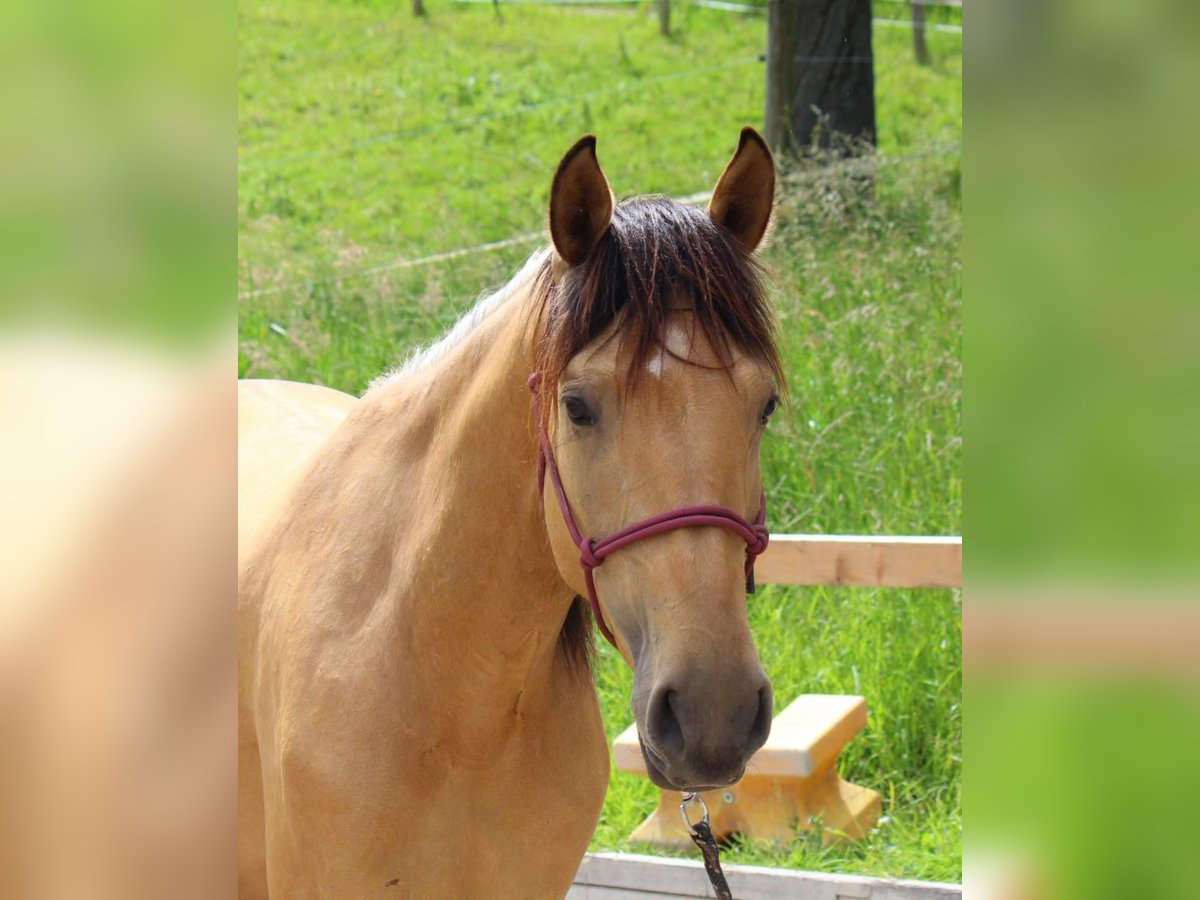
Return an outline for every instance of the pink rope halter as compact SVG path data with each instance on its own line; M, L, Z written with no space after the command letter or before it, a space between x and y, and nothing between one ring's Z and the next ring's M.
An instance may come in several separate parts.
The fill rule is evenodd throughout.
M544 495L545 476L548 471L563 518L572 540L579 550L591 607L596 621L604 637L616 648L615 638L603 615L594 585L593 570L601 565L609 555L640 540L678 528L715 526L725 528L738 534L747 544L745 568L748 592L754 591L753 572L754 561L767 547L770 535L765 527L765 495L761 494L757 519L752 524L732 509L721 505L701 505L685 506L638 521L600 539L584 538L573 516L540 413L539 375L535 372L527 382L533 396L533 410L539 434L538 477L539 491Z

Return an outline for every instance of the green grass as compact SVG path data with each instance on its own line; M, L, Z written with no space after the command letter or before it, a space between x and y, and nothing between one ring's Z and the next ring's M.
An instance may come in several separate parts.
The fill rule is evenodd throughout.
M539 240L416 267L367 269L542 229L550 176L560 155L584 130L598 133L600 158L618 196L654 191L680 196L710 188L733 148L740 125L761 122L763 19L678 6L671 39L658 36L651 8L562 9L509 5L498 23L489 6L430 3L428 21L413 20L409 3L242 0L239 92L239 369L244 376L304 379L355 392L418 343L437 337L483 290L503 282ZM874 33L880 153L900 160L863 174L841 167L798 169L783 177L777 227L767 252L793 406L778 418L763 452L773 531L948 534L961 532L961 163L961 38L931 33L932 66L915 65L908 31L880 28ZM842 757L842 776L883 793L886 821L864 842L825 849L809 834L784 847L733 846L728 860L814 869L958 881L961 877L961 617L957 592L765 588L748 600L752 626L781 705L803 691L865 694L872 722ZM646 781L614 772L594 849L631 849L626 836L653 807L653 790ZM610 738L628 726L631 674L609 649L601 649L596 681Z

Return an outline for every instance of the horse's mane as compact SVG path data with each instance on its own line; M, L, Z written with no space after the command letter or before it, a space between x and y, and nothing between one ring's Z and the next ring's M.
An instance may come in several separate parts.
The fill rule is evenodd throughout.
M645 365L659 352L669 352L666 341L670 313L685 304L716 354L722 369L731 366L735 350L769 365L780 393L787 389L774 339L774 320L756 261L730 233L713 221L706 211L661 197L632 199L616 206L610 227L586 261L555 281L549 257L534 276L533 300L542 305L546 327L537 348L535 367L542 385L556 385L570 360L617 321L613 335L629 362L624 389L633 391L647 370ZM586 668L593 648L588 604L577 597L559 640L565 657L579 668ZM542 415L548 417L553 404L543 403Z

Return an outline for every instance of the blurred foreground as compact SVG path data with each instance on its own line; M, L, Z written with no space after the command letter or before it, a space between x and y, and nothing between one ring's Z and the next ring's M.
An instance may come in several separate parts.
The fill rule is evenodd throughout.
M1195 219L1200 193L1195 150L1200 120L1200 9L1183 2L1073 2L1038 4L974 3L967 18L970 106L967 253L967 545L964 601L966 882L969 897L1151 898L1194 895L1195 810L1200 800L1200 449L1200 267Z
M235 425L232 330L234 187L232 16L178 3L9 4L0 10L0 104L6 121L0 147L0 897L134 898L224 896L234 892L235 767Z
M209 897L232 889L232 837L235 821L235 658L233 441L236 433L229 355L202 364L149 357L144 350L12 337L0 344L0 399L5 439L0 450L0 598L0 798L0 897Z

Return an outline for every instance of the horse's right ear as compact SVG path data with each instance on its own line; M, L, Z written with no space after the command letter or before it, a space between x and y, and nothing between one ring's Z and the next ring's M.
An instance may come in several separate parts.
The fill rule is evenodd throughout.
M585 135L565 155L559 165L552 184L549 208L549 226L551 238L558 255L570 266L577 266L586 259L609 228L613 212L614 200L610 187L598 163L595 152L596 138L592 135Z

